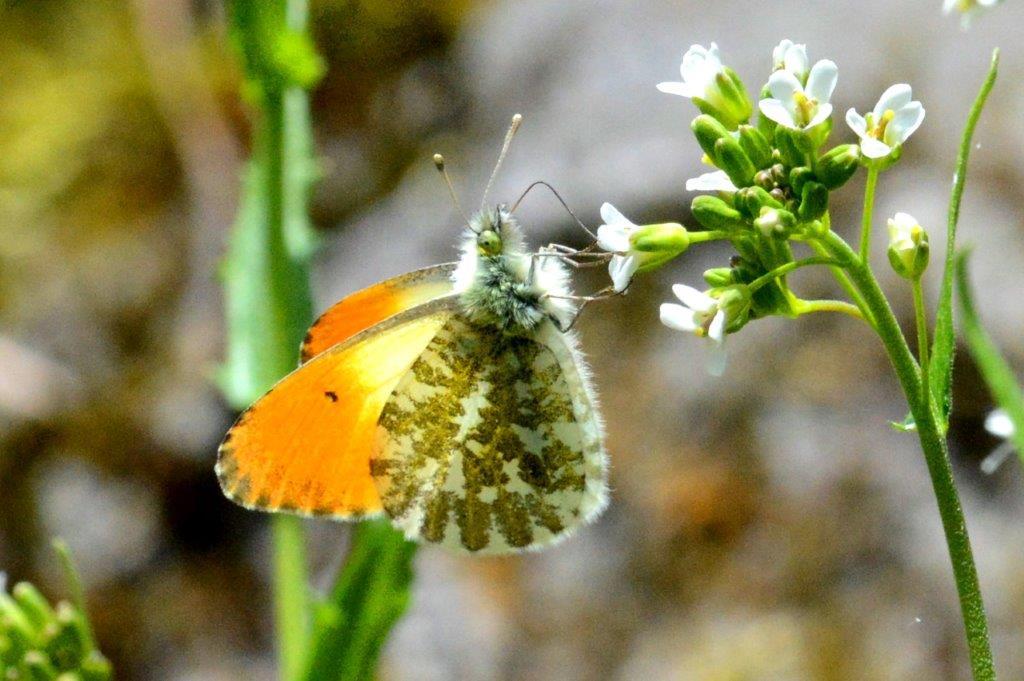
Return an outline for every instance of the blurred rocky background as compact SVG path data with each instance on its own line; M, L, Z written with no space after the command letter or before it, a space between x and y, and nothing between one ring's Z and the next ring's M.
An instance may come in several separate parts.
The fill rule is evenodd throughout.
M217 443L232 419L211 381L223 348L217 267L234 213L249 129L220 3L214 0L5 0L0 9L0 570L60 590L47 541L65 536L82 566L100 642L124 679L272 679L267 520L224 501L211 471ZM827 317L757 322L732 339L731 366L722 380L707 376L697 344L658 325L657 308L675 281L695 282L705 268L725 263L726 248L695 249L663 273L639 279L626 298L590 308L579 325L606 409L614 501L601 521L552 551L510 559L460 559L429 549L420 552L414 604L386 650L382 679L583 680L595 679L800 680L966 679L967 667L954 587L928 478L914 438L886 426L906 411L877 339L852 319ZM912 211L940 242L958 135L993 46L1004 47L1004 70L976 138L960 234L976 246L974 274L985 320L1016 366L1024 366L1024 114L1024 3L1007 2L962 31L937 0L638 2L312 0L312 21L330 71L314 95L314 120L322 170L313 216L323 235L315 282L320 307L373 280L453 257L459 221L428 159L435 150L446 153L465 204L476 203L512 112L526 116L494 195L510 201L533 179L549 180L588 223L606 199L639 220L688 220L684 180L701 171L688 102L656 92L654 83L674 78L687 45L714 41L753 90L767 77L772 46L787 36L841 65L835 110L867 109L891 82L908 81L929 113L898 168L884 176L877 215ZM977 466L995 443L980 427L991 402L966 354L959 355L952 451L979 564L1002 679L1024 679L1024 478L1015 460L988 477ZM553 197L537 190L519 209L533 242L586 243ZM319 586L327 585L345 553L346 526L309 522ZM833 208L835 228L850 235L857 217L862 175L843 190ZM801 272L804 290L829 295L831 281ZM887 276L892 295L906 320L910 294ZM597 275L580 278L581 290L603 285ZM837 120L836 138L853 138Z

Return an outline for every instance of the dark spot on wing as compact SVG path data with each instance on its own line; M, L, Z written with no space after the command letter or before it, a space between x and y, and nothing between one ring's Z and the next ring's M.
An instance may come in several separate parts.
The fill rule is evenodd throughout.
M333 391L325 391L324 395L332 402L337 402L338 400L338 395Z

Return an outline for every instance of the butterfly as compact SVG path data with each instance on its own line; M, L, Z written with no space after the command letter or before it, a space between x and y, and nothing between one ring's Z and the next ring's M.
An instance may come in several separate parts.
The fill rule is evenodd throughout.
M347 521L383 514L408 538L462 552L500 555L553 545L599 515L606 505L608 460L596 397L572 327L577 312L562 257L549 251L528 253L519 224L507 206L486 207L486 189L480 212L467 221L458 262L432 266L388 279L352 294L328 309L310 328L300 349L300 365L240 415L220 445L216 470L224 495L246 508ZM520 120L516 115L491 178L490 187ZM440 156L434 156L455 201L459 204Z

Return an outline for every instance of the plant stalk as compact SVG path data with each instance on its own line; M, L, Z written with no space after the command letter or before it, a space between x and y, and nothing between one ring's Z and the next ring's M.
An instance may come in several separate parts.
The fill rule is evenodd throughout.
M934 410L930 408L919 368L887 300L866 262L860 259L843 239L831 232L824 239L833 255L846 263L846 271L863 296L877 323L876 327L906 397L917 426L917 430L938 506L957 587L974 681L992 681L996 678L982 596L966 523L955 482L946 441L939 428Z

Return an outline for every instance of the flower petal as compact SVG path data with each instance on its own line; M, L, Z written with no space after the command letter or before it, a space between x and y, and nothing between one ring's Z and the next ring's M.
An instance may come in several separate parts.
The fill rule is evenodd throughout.
M982 460L980 467L983 473L990 475L994 474L1014 450L1013 444L1007 441L1002 443L998 446Z
M724 344L715 343L710 346L707 368L708 373L713 376L718 377L724 374L727 364L727 352Z
M794 44L786 51L784 65L785 69L801 78L808 73L809 63L806 50L806 45L802 44Z
M708 328L708 338L720 345L724 343L725 337L726 314L724 310L719 309L712 320Z
M764 116L778 124L790 128L797 128L792 112L779 99L762 99L759 103L759 109Z
M680 305L664 303L660 307L660 321L666 326L673 329L692 333L699 328L693 311Z
M867 134L867 123L864 117L859 114L854 108L850 108L846 114L846 121L848 125L859 138L864 138Z
M687 179L685 187L687 191L721 191L734 192L738 189L723 170L722 170L702 174L695 178Z
M803 90L801 83L798 81L795 75L785 70L773 72L768 81L768 88L773 98L777 99L786 104L790 104L793 100L795 94Z
M684 82L663 82L656 85L659 91L670 94L677 95L688 98L696 96L701 96L703 92L697 92L688 84Z
M597 231L598 243L599 247L608 252L624 253L630 251L630 245L628 231L621 223L611 225L605 224L599 226Z
M814 116L807 124L806 129L812 128L824 122L831 116L833 108L830 103L825 103L818 106Z
M868 136L861 139L860 147L862 152L867 158L874 159L883 158L889 155L893 149L890 146L880 141Z
M838 76L838 68L835 63L830 60L820 60L812 67L807 80L806 93L809 97L816 100L821 104L828 103L835 88Z
M717 307L717 301L713 298L695 288L682 284L674 284L672 288L673 293L684 305L698 313L705 313L709 312Z
M987 417L984 424L987 431L997 437L1008 438L1014 434L1014 426L1007 413L1003 409L998 409L991 412Z
M632 278L639 266L639 261L638 257L634 255L628 256L614 256L609 264L609 274L613 282L614 291L617 293L624 291L629 285Z
M600 209L600 214L604 222L608 225L614 225L621 224L629 226L635 226L631 221L624 217L620 211L608 202L604 202Z
M873 111L873 120L876 124L881 118L885 111L890 109L897 112L911 101L912 95L911 86L904 83L892 85L885 90L879 99Z
M925 115L924 109L920 102L911 102L896 112L894 119L887 126L885 136L886 142L892 145L902 144L923 122Z

